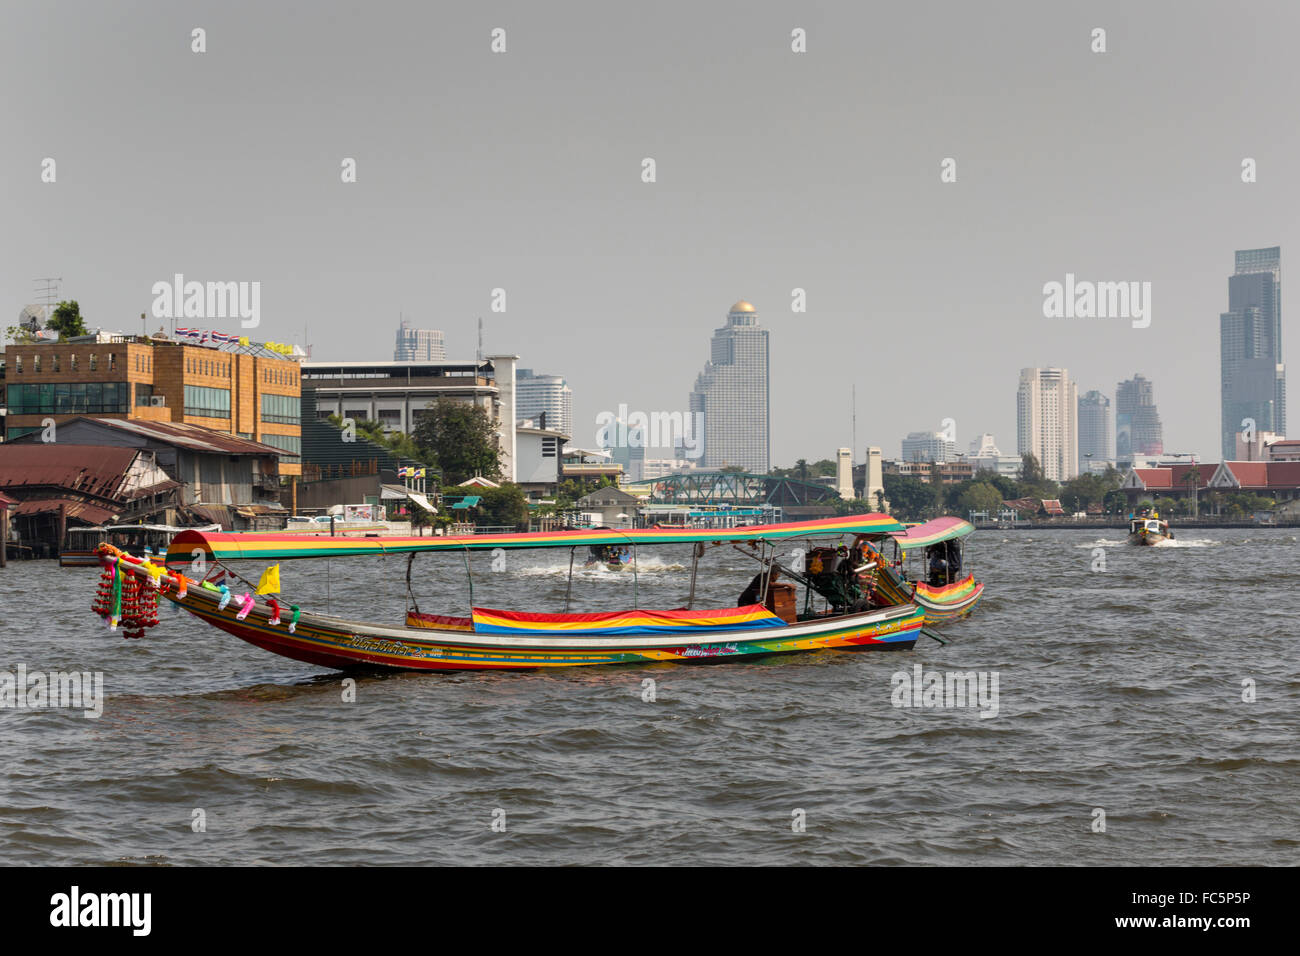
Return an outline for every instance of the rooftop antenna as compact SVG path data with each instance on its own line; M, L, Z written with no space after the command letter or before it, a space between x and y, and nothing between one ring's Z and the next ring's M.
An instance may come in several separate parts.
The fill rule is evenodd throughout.
M477 321L478 327L478 339L477 362L483 362L483 321L480 316Z
M33 280L36 285L36 296L45 306L46 312L45 319L47 323L53 316L54 307L59 300L59 285L62 281L62 277L43 277Z

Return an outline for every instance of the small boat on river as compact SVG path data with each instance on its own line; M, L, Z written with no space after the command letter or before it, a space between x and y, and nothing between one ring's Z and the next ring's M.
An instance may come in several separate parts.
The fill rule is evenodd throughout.
M99 544L109 543L138 556L149 554L161 556L165 553L173 538L184 531L191 530L206 532L221 531L220 525L214 524L198 527L181 527L159 524L125 524L75 528L68 529L67 538L69 546L59 552L59 567L95 567L100 565Z
M184 532L173 539L163 568L106 545L100 549L104 573L93 610L134 638L157 621L156 600L162 596L208 624L275 654L334 669L379 668L449 671L476 669L504 670L621 663L730 661L821 650L905 650L914 647L928 612L908 595L862 591L857 570L867 539L908 530L889 515L867 514L812 521L718 529L633 529L399 538L316 537L296 534ZM241 559L257 561L407 553L407 607L405 626L363 623L308 611L277 592L263 595L230 564ZM482 607L474 603L470 551L568 548L570 574L563 612ZM634 606L595 612L569 612L573 560L578 548L627 547L630 551ZM692 544L690 591L683 608L648 609L637 606L637 557L646 546ZM412 589L412 566L418 553L439 551L463 559L471 582L468 614L431 614L420 610ZM717 548L732 548L758 563L758 573L733 606L697 608L696 583L701 557ZM779 579L784 567L776 558L798 544L805 553L827 539L854 542L837 546L850 560L833 586L795 571L791 574L809 588L802 611L798 610L794 584ZM231 585L243 581L249 591L237 596Z
M1130 515L1128 540L1129 544L1141 546L1154 546L1174 539L1174 534L1170 528L1168 521L1160 518L1158 512L1150 511L1145 511L1140 515Z
M875 585L890 601L912 600L926 611L926 625L936 625L964 618L976 608L984 593L984 584L976 581L968 568L964 541L975 529L969 522L955 517L942 517L876 537L877 547L892 545L892 559L876 560L877 570Z

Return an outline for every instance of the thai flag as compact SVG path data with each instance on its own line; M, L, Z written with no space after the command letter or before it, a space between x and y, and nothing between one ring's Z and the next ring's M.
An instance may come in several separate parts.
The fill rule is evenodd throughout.
M219 343L228 343L236 341L237 337L233 335L219 332L212 332L211 335L212 340Z
M201 330L194 328L182 328L178 327L176 330L176 335L191 338L198 338L201 334Z

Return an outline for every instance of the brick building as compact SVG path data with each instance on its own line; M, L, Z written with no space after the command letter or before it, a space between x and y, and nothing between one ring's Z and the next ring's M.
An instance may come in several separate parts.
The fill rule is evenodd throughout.
M42 429L47 418L58 424L80 415L196 425L281 449L280 474L301 474L300 363L256 345L209 347L160 338L101 334L86 342L13 344L6 349L0 375L4 382L7 413L4 438L10 439Z

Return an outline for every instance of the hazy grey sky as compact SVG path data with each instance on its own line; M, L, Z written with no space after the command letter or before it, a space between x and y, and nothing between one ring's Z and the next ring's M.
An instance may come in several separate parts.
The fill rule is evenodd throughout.
M1218 460L1218 326L1236 248L1282 245L1284 346L1294 356L1288 276L1297 241L1300 4L1290 3L520 3L6 3L3 8L0 287L11 324L40 276L56 276L94 324L135 330L157 280L261 281L262 339L311 343L314 359L391 359L399 309L419 326L445 329L450 358L474 355L476 316L485 318L487 351L519 353L522 365L566 375L575 391L576 442L590 443L602 409L683 410L712 333L737 298L752 300L772 335L773 463L830 456L849 440L851 383L858 382L858 454L870 442L897 456L902 435L955 418L960 446L991 430L1005 454L1015 452L1015 390L1022 365L1067 365L1080 388L1114 394L1116 382L1139 371L1154 381L1168 448ZM1044 319L1042 285L1070 272L1085 280L1152 282L1152 325L1138 330L1122 319ZM1258 161L1258 183L1241 183L1242 158ZM342 158L357 159L358 182L340 182ZM1090 52L1092 28L1106 29L1108 53ZM944 157L957 159L957 183L939 182ZM805 288L809 312L791 314L790 293ZM490 312L491 289L506 289L507 312ZM207 53L191 53L192 28L206 29ZM807 30L807 53L790 52L793 28ZM43 158L57 160L57 183L40 182ZM494 27L506 29L507 53L489 51ZM658 182L641 182L642 158L656 159Z

